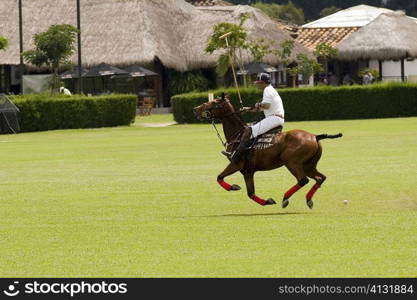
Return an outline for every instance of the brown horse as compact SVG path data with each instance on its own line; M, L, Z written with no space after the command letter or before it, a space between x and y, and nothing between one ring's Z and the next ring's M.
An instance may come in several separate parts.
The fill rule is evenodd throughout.
M239 161L235 163L231 162L222 173L218 175L217 180L220 185L227 191L236 191L241 189L238 185L225 183L224 178L235 173L235 172L240 171L244 177L247 189L247 193L250 198L262 206L277 204L272 198L265 200L259 197L255 193L254 180L254 173L257 171L266 171L286 166L297 180L297 184L287 191L284 195L282 203L283 208L288 206L290 197L309 182L309 178L313 179L317 182L306 195L307 204L310 209L313 208L313 196L327 178L317 170L317 164L322 154L322 147L318 141L329 138L339 138L343 134L332 135L322 134L318 136L302 130L292 130L285 132L279 133L274 136L271 147L264 149L250 149L245 156ZM246 124L241 117L241 111L236 111L227 97L223 94L221 98L217 98L194 108L194 112L198 119L203 119L212 120L219 119L222 123L225 137L227 142L226 147L229 152L233 151L239 143L239 138Z

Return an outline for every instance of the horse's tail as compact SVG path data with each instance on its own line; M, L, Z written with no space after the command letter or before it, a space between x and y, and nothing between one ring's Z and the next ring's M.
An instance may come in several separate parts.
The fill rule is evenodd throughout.
M320 140L327 139L333 139L340 138L344 135L342 133L338 133L340 134L332 135L324 134L316 135L316 139L318 143Z

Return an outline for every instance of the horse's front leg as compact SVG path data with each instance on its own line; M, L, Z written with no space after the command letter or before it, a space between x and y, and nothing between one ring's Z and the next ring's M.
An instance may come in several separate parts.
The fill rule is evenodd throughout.
M265 200L257 196L256 196L255 192L254 181L254 173L243 173L247 189L247 193L248 197L257 203L263 206L276 204L276 202L271 198L270 198L267 200Z
M230 163L222 173L218 175L217 180L217 181L221 187L222 186L225 190L230 191L237 191L241 189L242 188L238 185L234 184L231 185L224 181L224 178L233 174L240 170L242 166L243 165L239 164Z

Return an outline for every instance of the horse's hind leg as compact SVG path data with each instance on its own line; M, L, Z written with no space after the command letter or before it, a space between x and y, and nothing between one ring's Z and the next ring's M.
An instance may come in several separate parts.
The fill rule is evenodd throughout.
M236 191L241 189L241 187L235 184L231 185L224 181L224 178L233 174L241 169L241 164L238 164L230 163L222 173L218 175L217 180L217 181L221 187L222 186L225 190L230 191Z
M307 176L315 180L317 182L316 183L309 191L306 196L306 201L307 205L311 208L313 207L313 201L312 199L317 190L318 190L326 179L326 176L323 174L319 172L318 172L316 168L312 168L314 169L306 170L306 172Z
M317 164L321 157L322 151L321 145L319 143L318 145L318 149L315 155L308 161L304 164L304 170L306 174L309 178L313 179L317 182L316 183L309 191L306 196L306 202L309 208L312 209L314 204L312 199L317 190L318 190L326 179L326 176L317 171Z
M257 203L263 206L276 204L276 203L273 199L269 198L268 200L265 200L255 195L254 178L254 173L243 173L247 189L247 193L248 197Z
M282 203L282 207L285 208L288 206L289 202L289 198L296 192L308 183L309 181L304 171L304 169L302 163L288 163L286 166L291 173L295 176L297 180L297 184L290 188L284 195Z

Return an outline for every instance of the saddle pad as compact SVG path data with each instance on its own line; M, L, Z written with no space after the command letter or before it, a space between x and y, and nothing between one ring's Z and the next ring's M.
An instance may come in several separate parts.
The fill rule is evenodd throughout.
M282 126L277 126L279 127L274 128L267 132L259 136L255 139L254 143L251 148L259 150L266 149L272 146L273 144L273 140L276 135L281 133L283 128Z

